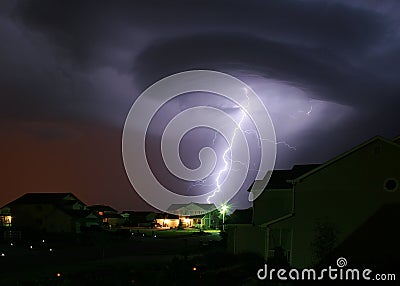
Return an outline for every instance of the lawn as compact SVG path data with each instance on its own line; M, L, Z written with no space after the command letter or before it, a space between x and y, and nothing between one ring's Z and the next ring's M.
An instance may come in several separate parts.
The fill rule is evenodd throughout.
M214 233L218 233L221 231L217 230L206 230L202 232L201 232L197 229L189 228L180 230L176 229L159 229L139 228L135 228L130 230L136 235L144 234L147 237L156 235L155 236L159 238L178 238L188 236L192 236L197 234L200 235L205 235ZM139 232L139 234L136 233Z

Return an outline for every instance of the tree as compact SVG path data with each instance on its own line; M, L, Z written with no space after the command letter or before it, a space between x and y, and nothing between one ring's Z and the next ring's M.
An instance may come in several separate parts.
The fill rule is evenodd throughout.
M317 263L328 256L334 249L337 243L338 235L339 232L336 225L327 218L323 218L325 219L320 219L315 222L314 233L314 237L311 243L311 245L314 263Z

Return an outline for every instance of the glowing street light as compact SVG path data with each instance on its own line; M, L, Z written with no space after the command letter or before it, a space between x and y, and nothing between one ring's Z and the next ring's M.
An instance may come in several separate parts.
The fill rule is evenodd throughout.
M223 228L223 232L225 229L224 230L225 225L224 227L225 219L225 215L228 210L229 210L229 206L225 204L223 204L220 209L220 213L222 214Z

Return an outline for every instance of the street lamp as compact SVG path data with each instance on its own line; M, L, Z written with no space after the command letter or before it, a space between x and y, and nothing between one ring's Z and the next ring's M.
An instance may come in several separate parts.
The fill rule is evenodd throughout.
M223 204L221 207L220 212L222 215L223 227L223 231L225 230L224 226L225 220L225 215L229 208L226 204Z

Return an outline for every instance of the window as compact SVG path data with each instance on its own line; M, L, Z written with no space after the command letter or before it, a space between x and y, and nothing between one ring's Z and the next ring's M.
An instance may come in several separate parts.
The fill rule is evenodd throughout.
M0 227L1 225L6 226L11 226L12 218L10 215L6 215L4 216L0 216Z
M384 185L384 189L389 192L393 192L397 190L399 187L399 183L397 179L393 178L389 178L385 180Z
M8 215L4 217L4 220L5 224L11 224L12 218L10 215Z

